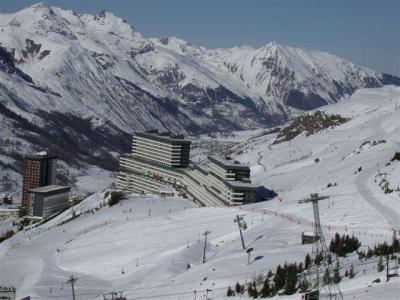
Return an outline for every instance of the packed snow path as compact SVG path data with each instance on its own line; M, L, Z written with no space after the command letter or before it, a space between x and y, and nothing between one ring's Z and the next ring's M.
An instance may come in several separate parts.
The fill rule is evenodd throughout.
M259 157L257 161L257 164L261 166L262 166L263 170L266 171L266 169L265 165L261 162L263 158L263 156L262 151L258 152L257 154Z
M392 229L396 230L400 230L400 216L398 212L386 206L373 194L369 188L370 184L370 180L376 172L375 168L364 170L359 173L355 180L356 187L361 196L383 216L391 226Z

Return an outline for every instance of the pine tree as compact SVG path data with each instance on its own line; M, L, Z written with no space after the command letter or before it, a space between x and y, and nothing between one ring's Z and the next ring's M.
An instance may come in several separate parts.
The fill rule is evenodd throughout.
M351 264L348 276L349 276L350 280L351 279L355 277L354 268L353 264Z
M381 255L377 266L378 273L379 272L380 272L384 270L385 266L384 266L382 257Z
M329 284L331 280L330 275L329 269L327 268L326 267L325 272L323 276L323 282L325 285Z
M284 291L286 295L291 295L295 293L297 289L296 290L297 282L297 275L298 271L297 264L295 263L293 264L289 264L286 269L286 275L285 290Z
M271 278L273 275L272 271L270 269L267 275L268 278Z
M257 289L256 283L254 281L253 283L253 290L254 288L253 293L253 297L254 299L258 298L259 294L258 290Z
M349 273L347 269L345 272L345 277L348 277L349 275Z
M336 263L334 270L333 282L337 284L338 283L341 281L340 270L339 260L337 258Z
M329 251L337 254L338 249L340 242L340 237L339 233L336 233L334 238L331 240L329 248Z
M304 268L307 269L310 267L311 263L311 258L309 254L307 254L305 258L305 263Z
M258 293L255 281L254 281L250 283L248 287L248 293L249 297L251 297L255 299L258 298Z
M261 290L261 297L263 298L270 297L272 293L272 291L271 287L269 283L269 279L267 278L266 278L263 284L263 286Z
M320 254L318 254L315 258L314 262L316 265L320 265L323 259L321 252Z
M304 269L303 267L303 263L300 262L298 268L298 273L303 273Z
M373 255L373 250L369 247L368 246L367 255L366 254L367 258L371 258Z
M331 265L332 263L332 256L329 254L328 253L327 260L328 264Z
M392 247L392 252L400 252L400 240L397 238L395 233L393 234Z
M232 290L230 286L229 286L227 291L227 295L228 297L233 296L235 296L235 292Z
M237 282L235 286L236 295L237 294L243 294L244 292L244 286L241 286L239 282Z
M285 272L280 265L278 265L275 274L274 279L273 279L276 290L278 291L284 287L285 283Z
M248 285L247 292L249 297L253 297L253 287L251 283Z
M310 285L310 284L306 278L303 278L299 283L299 288L300 292L304 293L305 292L309 289Z

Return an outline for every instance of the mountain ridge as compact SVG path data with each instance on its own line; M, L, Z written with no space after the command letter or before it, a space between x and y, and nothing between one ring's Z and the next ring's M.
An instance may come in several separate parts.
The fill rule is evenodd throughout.
M11 145L0 157L2 165L17 164L16 158L9 153L19 152L19 156L48 147L51 142L57 143L60 133L71 136L72 142L68 144L69 150L83 160L98 165L103 158L109 161L106 168L112 171L117 170L117 155L110 157L104 154L108 151L116 153L127 151L127 143L121 140L132 132L156 128L177 133L190 134L250 129L280 124L303 111L343 100L360 88L382 86L386 84L400 85L400 78L361 67L331 54L288 47L272 42L260 48L245 46L222 49L207 49L175 37L146 38L124 20L107 11L102 11L99 15L79 14L43 3L38 3L12 14L0 14L0 103L4 108L25 120L0 112L1 141ZM41 135L35 128L51 131L56 137L27 139L27 136ZM94 147L99 138L114 141L114 146L103 142L97 152ZM94 152L90 153L73 144L83 140ZM68 124L73 120L84 125L84 132ZM27 145L25 150L19 149L18 142ZM67 163L73 163L73 159L65 158ZM17 128L23 128L25 132L18 132ZM32 124L31 129L24 122Z

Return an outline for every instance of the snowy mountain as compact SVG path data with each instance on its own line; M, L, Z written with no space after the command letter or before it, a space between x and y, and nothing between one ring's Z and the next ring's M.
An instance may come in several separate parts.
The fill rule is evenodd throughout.
M238 141L234 158L249 165L253 182L271 188L278 193L277 197L269 201L239 207L199 208L186 199L131 195L120 204L110 207L102 205L108 199L104 192L95 193L73 208L79 217L69 221L71 214L70 209L47 223L33 229L20 232L0 245L0 283L17 286L17 298L30 295L36 299L71 299L71 287L65 283L71 274L79 278L75 286L77 299L103 299L103 294L122 290L127 299L206 299L206 295L212 299L249 299L246 295L230 298L226 297L227 287L251 280L286 262L304 262L305 253L311 253L312 244L301 244L301 232L312 230L313 211L310 204L298 204L299 200L315 192L331 198L320 202L319 208L325 239L329 242L335 233L355 235L365 247L392 240L393 229L399 230L400 198L400 160L394 158L400 147L400 87L388 86L383 88L359 90L346 101L321 108L327 115L340 115L349 121L309 134L301 134L290 140L273 144L278 133L257 131L255 138L250 132L239 132L226 137L226 141ZM386 282L385 272L377 272L378 256L361 260L354 252L340 259L341 290L345 299L386 300L398 299L400 279L396 276ZM254 249L248 265L248 255L242 248L237 225L233 220L241 214L249 227L243 232L246 246ZM286 300L302 299L301 294L297 293L265 299ZM206 263L202 263L204 240L202 234L206 229L210 231L206 246ZM354 265L355 278L344 277L351 265ZM394 271L395 261L390 259L390 272ZM213 143L225 138L218 134ZM389 190L381 188L387 185Z
M183 133L201 133L215 131L228 131L254 128L282 123L292 116L293 112L310 109L342 100L361 88L382 86L386 84L400 84L399 78L360 67L330 54L286 47L273 42L259 49L248 47L209 50L172 37L146 39L124 20L104 11L97 15L78 14L42 3L38 3L13 14L0 14L0 141L9 147L0 149L0 163L4 169L20 171L20 167L17 163L23 153L45 148L58 154L62 160L79 168L83 162L109 170L116 170L116 153L129 151L129 134L134 130L157 128Z

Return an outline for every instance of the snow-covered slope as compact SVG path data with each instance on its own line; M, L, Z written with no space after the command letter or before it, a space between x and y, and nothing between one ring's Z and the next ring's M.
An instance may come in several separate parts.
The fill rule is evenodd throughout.
M79 207L87 213L74 220L59 226L55 222L18 234L0 245L2 252L0 259L0 280L5 284L16 285L18 297L28 296L43 299L66 298L71 297L71 290L66 281L70 275L80 278L75 286L76 296L82 299L103 299L103 294L122 290L129 299L177 299L193 299L195 295L202 298L208 293L214 299L225 298L227 286L253 279L257 274L265 273L286 261L295 262L303 261L305 255L311 251L311 245L301 245L300 232L311 229L308 223L291 222L286 218L275 217L273 213L264 214L265 208L258 206L243 208L193 208L191 203L183 199L137 198L132 197L111 208L104 207L96 211L92 210L105 200L100 192L89 198ZM396 299L396 291L399 287L400 281L395 279L387 284L371 285L371 281L379 277L384 282L384 273L378 273L370 266L364 276L357 258L352 256L342 262L343 270L353 262L359 275L353 280L344 279L341 285L346 300L365 293L366 284L371 295L362 299L375 299L379 295L387 300ZM247 253L242 250L237 226L233 221L237 213L243 215L248 227L244 234L246 244L254 248L251 263L247 265ZM372 237L357 233L357 224L350 224L348 232L355 232L365 244L372 245L378 241L390 239L390 234L385 231ZM202 234L206 229L210 231L206 252L207 262L202 265L203 244L204 240ZM289 297L276 297L276 299L299 299L299 294ZM327 239L337 230L333 229L326 232ZM59 221L63 221L65 216L60 216Z
M370 232L384 228L389 229L400 229L400 182L396 175L400 169L400 161L390 161L400 148L400 91L398 87L389 86L381 89L359 90L349 99L339 104L323 107L324 111L329 114L338 114L351 120L346 123L320 132L310 136L298 136L293 140L273 145L276 135L268 135L249 141L242 149L245 153L239 155L238 159L249 163L252 167L252 173L257 184L264 184L277 192L283 201L271 204L271 208L283 210L297 215L300 208L296 201L312 192L330 195L332 200L321 203L321 212L333 224L340 226L356 223ZM383 178L387 178L391 192L385 194L381 183ZM308 211L304 216L310 219L312 211Z
M82 166L82 161L113 171L117 168L116 153L129 152L130 142L129 134L134 130L157 128L182 133L201 133L213 131L227 131L256 128L281 123L289 118L294 111L308 109L339 101L362 87L378 87L389 83L400 84L399 78L362 68L330 54L286 47L273 42L259 49L248 47L210 50L173 37L146 39L129 24L111 13L103 11L98 16L78 14L39 2L13 14L0 14L0 142L8 147L0 148L0 163L10 177L16 178L21 170L19 162L22 154L43 149L54 151L68 165Z
M311 252L311 245L301 245L300 233L312 229L312 206L297 204L299 200L315 192L332 197L328 200L320 202L321 221L328 242L335 232L354 234L365 244L372 246L378 242L391 239L393 229L399 230L400 198L399 180L400 160L391 160L400 147L400 87L389 86L384 88L360 90L345 102L324 107L327 114L335 113L351 119L344 124L307 136L299 136L290 141L272 145L277 133L251 137L236 147L241 154L235 158L250 164L253 181L276 191L279 195L273 200L239 208L195 208L192 203L182 199L138 198L133 196L112 208L104 207L93 212L105 200L102 193L96 193L78 205L75 210L84 214L70 222L56 226L68 218L68 211L49 223L32 230L20 233L0 245L0 282L17 286L19 297L30 295L41 299L66 298L72 294L65 282L71 274L79 278L76 287L77 295L84 299L102 299L102 294L120 290L130 299L192 299L196 297L205 297L207 288L212 299L224 298L227 286L253 278L256 274L263 273L285 262L303 261L305 254ZM341 275L353 262L356 272L355 279L343 279L341 286L345 299L397 299L400 282L398 278L392 278L389 283L385 282L384 272L377 273L375 261L360 262L355 253L340 261ZM247 254L242 250L237 225L233 220L237 214L243 215L249 227L244 233L246 244L254 248L251 263L247 266ZM211 231L207 245L207 262L202 265L203 233L206 229ZM393 191L385 194L381 185L384 177ZM300 294L278 297L274 299L300 299ZM382 283L372 284L377 277ZM245 136L238 134L244 140Z
M174 124L177 114L167 107L167 114L175 113L175 119L164 119L149 104L155 101L165 102L167 97L171 100L170 106L179 105L177 109L189 117L193 125L201 126L217 121L213 117L218 112L228 123L236 120L228 111L253 113L255 119L240 126L248 126L273 122L273 116L285 116L289 107L308 109L337 101L361 87L381 86L391 80L400 81L384 74L360 67L330 54L286 47L273 42L259 49L249 47L209 50L176 38L146 39L125 21L104 10L98 16L84 15L39 3L11 15L2 15L0 37L1 45L10 52L16 65L33 79L36 84L61 97L38 97L23 100L33 108L49 111L69 112L86 117L97 117L111 121L126 130L130 128L143 128L143 113L147 112L145 125L164 127L177 130L177 124L181 125L183 131L195 129L183 125L181 120ZM141 99L147 92L158 99ZM200 116L201 122L195 118Z

